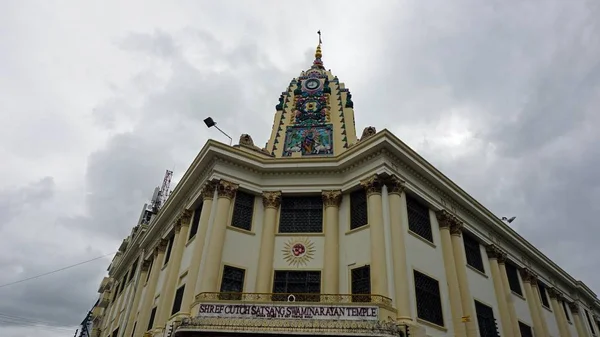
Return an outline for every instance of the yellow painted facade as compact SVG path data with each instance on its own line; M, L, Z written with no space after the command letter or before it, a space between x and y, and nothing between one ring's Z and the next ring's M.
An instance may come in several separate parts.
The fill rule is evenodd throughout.
M320 45L312 66L291 82L277 104L272 134L264 149L254 145L251 135L243 134L238 145L230 146L211 140L206 143L160 211L147 223L137 224L122 244L98 290L100 298L92 312L94 337L201 336L256 334L415 336L508 336L587 337L600 336L600 300L587 286L569 275L390 132L368 127L357 138L351 92L323 65Z

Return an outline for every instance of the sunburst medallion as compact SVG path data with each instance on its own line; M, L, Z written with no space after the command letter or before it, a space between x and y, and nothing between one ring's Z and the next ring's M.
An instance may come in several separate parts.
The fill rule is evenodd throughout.
M284 258L290 265L298 267L306 265L313 258L315 250L314 243L307 238L293 238L286 242L283 251L282 249Z

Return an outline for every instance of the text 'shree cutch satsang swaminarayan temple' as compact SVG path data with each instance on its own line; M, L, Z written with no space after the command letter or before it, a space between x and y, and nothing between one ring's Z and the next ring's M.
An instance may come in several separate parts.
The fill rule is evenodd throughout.
M366 127L358 139L356 132L352 97L349 90L323 64L320 42L312 66L290 82L288 89L279 96L271 136L264 148L256 147L250 135L243 134L235 146L208 140L167 199L165 188L158 190L151 206L145 207L140 220L123 242L99 288L100 297L92 312L92 337L287 335L305 336L320 335L334 336L585 337L600 336L600 301L584 283L573 278L389 131Z

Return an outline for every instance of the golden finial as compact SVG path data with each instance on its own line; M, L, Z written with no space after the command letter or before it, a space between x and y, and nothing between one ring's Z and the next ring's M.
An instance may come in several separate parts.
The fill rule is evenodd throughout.
M320 30L317 32L319 36L319 43L316 49L315 56L316 59L320 59L322 56L321 46L322 42L321 38L321 34Z

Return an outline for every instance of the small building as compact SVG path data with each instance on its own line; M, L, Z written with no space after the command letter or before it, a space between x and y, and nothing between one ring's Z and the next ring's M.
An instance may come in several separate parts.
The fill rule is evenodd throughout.
M580 281L573 278L389 131L366 127L358 138L356 134L352 94L323 64L320 44L312 65L295 78L279 97L271 136L265 147L256 147L251 136L244 133L234 147L212 140L207 142L159 211L138 224L123 242L99 288L100 298L92 312L94 337L280 335L383 336L538 337L599 337L600 303L595 293Z

